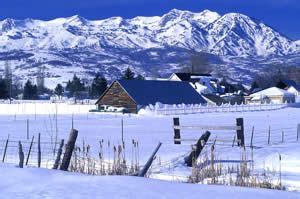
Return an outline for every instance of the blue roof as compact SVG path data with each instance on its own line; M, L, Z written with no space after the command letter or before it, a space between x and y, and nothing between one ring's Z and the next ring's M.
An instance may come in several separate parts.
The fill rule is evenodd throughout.
M291 80L282 80L282 82L288 86L291 86L296 87L297 85L297 83L295 81Z
M143 80L119 80L117 81L125 90L138 105L145 105L154 104L158 102L165 104L202 104L206 102L201 95L197 93L195 89L187 82L175 81L165 81Z
M300 90L300 84L298 84L293 80L283 80L282 82L288 86L288 87L293 86L295 89Z

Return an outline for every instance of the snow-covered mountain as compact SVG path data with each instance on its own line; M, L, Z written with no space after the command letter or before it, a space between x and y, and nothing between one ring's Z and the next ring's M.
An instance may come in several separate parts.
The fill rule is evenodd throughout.
M115 17L103 20L91 21L79 16L74 16L67 18L60 18L48 21L28 19L22 20L6 19L0 22L0 60L2 65L9 63L15 67L17 73L24 77L28 75L34 76L34 68L44 65L49 76L55 78L76 72L88 76L98 71L108 75L118 76L125 67L132 66L137 73L150 74L154 71L169 72L176 69L185 59L191 51L206 52L226 59L232 57L267 58L271 56L288 56L298 54L300 50L300 41L293 41L261 22L239 13L229 13L222 16L217 13L208 10L198 13L187 12L174 9L162 16L148 17L138 17L131 19L124 19L120 17Z

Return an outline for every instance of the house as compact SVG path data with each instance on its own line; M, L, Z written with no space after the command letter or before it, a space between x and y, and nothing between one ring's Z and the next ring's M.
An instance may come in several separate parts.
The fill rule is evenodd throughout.
M218 79L210 77L202 77L198 82L194 83L196 87L196 83L199 83L204 86L207 87L207 91L206 89L205 92L202 93L211 94L220 94L224 93L224 89L220 84L218 80Z
M222 98L225 102L226 103L233 105L239 104L238 105L245 103L245 97L243 95L239 94L226 94L224 95L219 96L222 97Z
M174 73L169 77L169 81L183 81L190 82L193 87L199 92L197 93L203 93L207 94L212 93L223 93L224 89L220 86L218 79L214 78L211 74L206 74L188 73Z
M50 100L50 95L46 93L42 93L44 94L39 94L38 96L38 100Z
M247 89L245 85L238 83L231 83L227 82L224 78L220 83L220 84L224 89L224 93L229 93L241 95L248 95L250 93L249 89Z
M216 105L220 106L220 105L228 103L229 102L227 102L222 98L220 96L213 94L202 94L202 97L206 100L208 105Z
M267 104L271 103L271 104L290 103L294 103L295 101L295 96L294 94L282 89L275 87L271 87L258 92L257 92L245 97L246 103L247 104L263 104L267 103Z
M68 97L64 96L59 96L55 94L54 93L51 97L50 95L50 101L52 102L63 101L67 101L68 99Z
M296 96L299 96L300 94L300 84L297 84L295 81L291 80L281 80L277 83L276 87L280 88L281 89L287 90L287 91L292 93Z
M126 108L129 112L133 113L137 113L140 109L150 104L154 105L157 103L168 104L172 105L177 104L206 104L206 102L201 95L197 93L189 83L190 82L172 81L165 81L143 80L117 80L112 83L109 87L100 97L95 104L100 108L101 105L107 105L117 107L122 107Z
M204 74L188 73L174 73L169 77L169 81L182 81L195 82L199 82L200 79L204 77L213 77L209 74Z

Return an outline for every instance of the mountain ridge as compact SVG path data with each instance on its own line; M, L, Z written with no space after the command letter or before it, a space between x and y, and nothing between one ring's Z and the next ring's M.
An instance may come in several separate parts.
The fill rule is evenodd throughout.
M0 41L2 47L11 44L9 50L16 50L18 47L13 40L24 40L24 44L32 43L33 35L36 42L40 43L52 37L53 46L41 46L38 48L46 49L55 47L60 49L65 48L70 48L78 46L88 46L93 44L94 47L102 48L101 43L109 44L112 40L117 39L121 48L144 48L171 46L188 48L198 51L205 51L212 54L228 56L265 56L277 54L282 55L286 55L300 51L296 41L292 41L273 29L259 21L239 13L228 13L222 16L217 13L208 10L198 13L174 9L160 17L137 17L130 19L124 19L120 17L116 17L100 20L88 20L78 15L65 18L59 18L47 21L30 19L20 20L6 19L0 22L1 30ZM56 37L54 29L61 33L61 38ZM29 46L23 45L22 49L31 50ZM267 33L270 36L264 38L260 38L261 35L265 36ZM85 43L81 37L89 39ZM256 49L255 46L259 46L263 49ZM31 47L35 49L36 45L32 44ZM72 40L74 45L68 45ZM110 47L115 47L113 41ZM59 41L53 40L53 38L57 38Z
M149 17L139 16L129 19L125 19L121 17L115 17L99 20L89 20L77 15L65 18L59 18L46 21L31 19L20 20L6 19L0 22L0 66L8 62L16 68L16 73L23 78L30 74L23 69L33 69L40 66L48 67L49 77L70 75L74 71L83 76L99 71L105 75L111 74L113 79L118 77L123 70L130 65L136 72L146 75L152 75L152 70L158 70L164 73L179 70L183 62L187 62L190 52L202 52L218 56L224 61L240 58L251 60L256 59L269 59L276 57L294 56L300 54L300 40L294 41L286 37L261 21L239 13L228 13L223 15L207 10L198 13L174 9L164 15ZM16 59L11 59L11 57L23 57ZM24 58L24 53L30 57ZM135 57L136 53L140 57Z

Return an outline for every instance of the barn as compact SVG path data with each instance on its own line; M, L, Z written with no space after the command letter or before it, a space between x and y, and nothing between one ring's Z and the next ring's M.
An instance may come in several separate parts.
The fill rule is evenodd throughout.
M109 87L100 97L95 104L99 106L103 105L107 105L117 107L122 107L126 108L129 112L133 113L137 113L140 109L150 104L154 105L158 102L164 104L206 104L206 102L201 95L197 93L189 83L190 82L168 81L142 80L117 80L112 83Z

